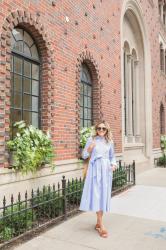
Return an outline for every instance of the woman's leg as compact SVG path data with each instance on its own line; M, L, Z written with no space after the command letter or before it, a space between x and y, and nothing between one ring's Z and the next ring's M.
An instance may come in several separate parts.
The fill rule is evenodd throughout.
M103 222L102 218L103 220L103 211L98 211L97 213L96 211L97 217L97 224L99 224L101 229L104 230L106 230L104 226Z
M100 227L98 229L100 236L106 238L108 237L108 233L103 224L102 218L103 216L103 211L98 211L97 213L96 211L97 217L97 223Z
M102 227L103 225L102 219L103 213L102 211L98 211L97 213L96 211L97 217L97 224L101 225L99 226Z

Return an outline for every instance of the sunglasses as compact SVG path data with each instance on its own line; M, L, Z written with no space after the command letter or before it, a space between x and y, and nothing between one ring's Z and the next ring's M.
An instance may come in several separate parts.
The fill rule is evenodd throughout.
M100 131L102 130L105 131L108 129L105 127L98 127L97 130Z

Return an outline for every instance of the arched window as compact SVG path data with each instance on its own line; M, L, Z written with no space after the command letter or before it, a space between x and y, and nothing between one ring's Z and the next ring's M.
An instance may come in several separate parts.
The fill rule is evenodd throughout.
M160 109L160 134L165 134L165 113L163 104L161 102Z
M16 121L24 120L27 124L31 124L35 126L35 127L39 127L40 107L39 97L40 93L40 84L39 73L40 63L38 51L34 41L30 35L24 30L19 28L17 28L12 30L12 46L11 81L11 115L10 120L12 137L14 132L13 125Z
M83 63L81 69L80 82L81 86L80 87L80 123L81 127L88 127L92 125L92 82L90 73L88 67L84 64Z

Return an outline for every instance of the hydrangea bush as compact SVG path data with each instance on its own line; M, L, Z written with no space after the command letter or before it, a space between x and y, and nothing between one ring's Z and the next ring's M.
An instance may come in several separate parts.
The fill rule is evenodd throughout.
M161 142L161 148L165 150L166 150L166 135L161 135L160 144Z
M94 135L95 133L95 131L94 126L90 126L92 127L83 127L80 131L80 147L83 148L84 148L87 141L89 137Z

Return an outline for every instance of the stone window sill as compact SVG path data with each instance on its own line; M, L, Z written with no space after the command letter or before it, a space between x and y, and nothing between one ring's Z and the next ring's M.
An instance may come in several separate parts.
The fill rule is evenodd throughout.
M144 143L140 143L133 142L129 143L125 143L124 146L126 148L143 148L144 147Z

